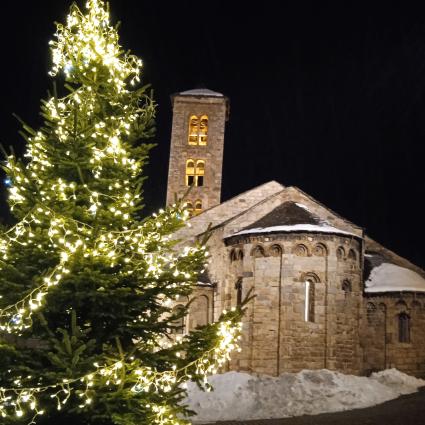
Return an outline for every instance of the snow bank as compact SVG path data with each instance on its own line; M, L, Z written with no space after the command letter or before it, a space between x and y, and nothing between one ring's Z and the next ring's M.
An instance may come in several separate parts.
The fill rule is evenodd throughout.
M373 269L366 283L365 291L369 293L400 291L418 291L425 292L425 279L415 272L409 269L389 263L383 263Z
M254 376L243 373L233 372L212 376L209 381L214 387L214 392L203 392L193 383L189 383L187 403L191 409L197 412L197 416L193 417L192 421L196 423L212 421L235 420L245 420L279 418L303 415L309 415L368 407L396 398L401 395L416 392L418 388L425 385L425 381L404 374L395 369L391 369L373 374L370 378L347 375L327 370L304 370L295 374L286 373L277 378L266 376Z

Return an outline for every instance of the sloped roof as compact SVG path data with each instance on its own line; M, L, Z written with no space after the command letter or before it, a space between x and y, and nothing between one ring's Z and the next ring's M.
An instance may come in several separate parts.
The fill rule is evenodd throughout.
M178 95L185 96L194 96L213 97L224 97L223 93L216 92L206 88L197 88L178 93Z
M364 270L365 292L368 293L400 292L407 291L425 292L425 271L404 258L398 255L387 248L381 245L369 237L365 238L365 253Z
M304 224L318 225L322 222L318 217L314 215L305 207L291 201L283 203L267 214L255 222L248 226L242 230L247 230L257 228L265 228L273 226L281 226L285 225L289 226L293 225Z
M275 181L270 181L240 194L218 205L214 206L191 218L188 222L189 226L177 231L174 235L175 238L184 241L192 239L201 234L205 233L209 226L213 228L219 227L233 218L243 213L251 208L255 205L262 202L266 199L283 190L284 186Z
M360 237L358 234L336 227L323 218L314 213L303 203L291 201L285 201L256 221L227 237L236 236L245 234L264 233L303 232L335 234L341 234ZM282 192L289 189L296 190L301 193L304 193L296 188L285 188ZM314 200L310 197L307 197L313 202L322 207L322 205ZM326 210L334 215L329 209L325 208ZM348 221L343 219L345 222L349 223Z
M365 280L365 293L371 293L398 292L425 292L425 279L413 270L383 261L378 265L371 269L367 280ZM366 255L365 262L369 260L368 255Z

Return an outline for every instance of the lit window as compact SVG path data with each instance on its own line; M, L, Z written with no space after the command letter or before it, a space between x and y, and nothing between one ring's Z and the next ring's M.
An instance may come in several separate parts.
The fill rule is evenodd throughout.
M208 131L208 117L205 115L201 117L199 131L199 136L198 141L199 145L203 145L204 147L207 143Z
M194 115L190 117L189 124L189 134L188 141L189 145L197 145L198 143L198 136L199 120L197 116Z
M186 163L186 184L187 186L191 186L194 184L195 180L195 164L193 160L192 159L188 159Z
M208 132L208 116L204 115L199 118L199 117L193 114L190 118L189 123L188 141L189 145L199 145L204 146L207 144Z
M399 342L404 343L409 343L410 341L410 317L406 313L402 313L398 315L399 337Z
M205 164L205 162L203 161L197 161L196 168L196 186L198 186L200 187L204 185Z
M315 290L315 285L313 281L309 280L308 279L305 283L305 305L304 318L305 322L314 322L314 312Z
M186 185L189 186L200 186L198 187L204 186L205 164L205 160L200 160L196 161L196 167L195 164L195 160L189 158L186 162Z

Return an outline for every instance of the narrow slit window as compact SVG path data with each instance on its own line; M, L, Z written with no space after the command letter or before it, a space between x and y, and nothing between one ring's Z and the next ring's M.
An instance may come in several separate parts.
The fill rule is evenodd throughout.
M238 279L235 285L236 293L236 302L237 306L241 306L242 302L242 291L243 287L242 285L243 281L242 278L238 278Z
M305 283L305 301L304 318L305 322L314 322L314 306L315 286L313 281L307 280Z
M402 313L398 315L399 335L399 342L404 343L409 343L410 341L410 317L407 313Z

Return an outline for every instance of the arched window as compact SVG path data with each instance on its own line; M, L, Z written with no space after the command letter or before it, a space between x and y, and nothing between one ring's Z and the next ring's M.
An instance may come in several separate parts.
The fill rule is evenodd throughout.
M350 249L348 253L348 259L352 261L356 261L357 256L356 255L355 251L352 249Z
M192 217L194 212L194 210L192 202L188 201L186 203L186 208L189 213L189 216Z
M257 246L253 249L252 253L252 257L253 256L256 258L264 257L265 256L265 252L263 247L261 246Z
M376 316L376 312L377 310L375 304L371 302L368 302L366 305L367 319L369 324L373 322Z
M208 116L204 115L201 117L199 131L199 136L198 141L199 145L205 146L207 144L208 130Z
M186 162L186 186L202 186L204 185L205 165L205 160L200 160L188 159ZM196 161L196 166L195 164Z
M188 141L189 145L197 145L198 143L199 124L199 120L197 116L193 114L190 118L189 123L189 130L188 135L189 133Z
M242 303L242 293L243 285L242 287L243 281L244 280L240 277L235 284L236 294L236 298L237 306L240 306Z
M315 300L315 282L311 279L307 279L305 282L305 303L304 320L307 322L314 322L315 317L315 310L314 306Z
M238 257L237 255L239 261L243 261L244 255L242 250L241 249L238 253Z
M233 248L230 254L230 258L231 262L237 261L237 254L235 250Z
M196 168L195 172L196 176L196 186L198 186L200 187L204 185L205 164L206 163L202 160L199 160L196 164Z
M194 214L197 215L201 213L202 211L202 202L201 200L197 200L195 203Z
M173 309L172 314L173 319L171 323L172 326L171 331L174 334L184 334L185 332L185 316L186 310L184 306L180 304L176 305Z
M336 253L338 259L344 259L345 257L345 251L343 247L338 247Z
M192 186L195 182L195 164L194 160L190 159L189 158L186 162L186 185L188 186Z
M301 275L301 282L304 282L305 306L304 311L304 320L307 322L315 322L315 309L316 285L320 283L320 279L319 276L311 272L309 272Z
M410 341L410 316L407 314L403 312L398 315L399 340L400 343L409 343Z
M197 145L204 146L207 144L208 132L208 116L203 114L200 118L196 115L192 115L189 120L188 141L189 145Z

